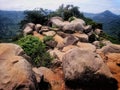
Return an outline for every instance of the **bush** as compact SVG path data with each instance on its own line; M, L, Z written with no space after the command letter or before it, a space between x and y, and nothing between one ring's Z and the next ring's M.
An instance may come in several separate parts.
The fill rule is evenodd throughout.
M44 43L45 42L49 41L54 40L52 36L45 36L43 39Z
M45 44L41 41L40 42L39 38L29 35L27 36L26 36L17 41L17 44L21 46L27 55L28 55L33 59L29 62L31 62L33 66L44 66L49 67L50 63L52 59L52 58L46 50L46 48Z

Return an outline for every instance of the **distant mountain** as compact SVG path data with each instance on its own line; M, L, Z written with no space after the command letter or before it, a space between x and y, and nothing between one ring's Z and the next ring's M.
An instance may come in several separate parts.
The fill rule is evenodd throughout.
M87 17L91 18L92 19L96 22L104 24L103 25L103 30L110 35L115 36L116 37L119 32L120 34L120 15L117 15L108 10L107 10L103 12L95 15L94 13L92 18L91 15L93 14L90 15L85 13L84 15Z
M21 11L0 11L0 39L4 39L11 38L14 36L20 31L18 23L24 18L24 13Z

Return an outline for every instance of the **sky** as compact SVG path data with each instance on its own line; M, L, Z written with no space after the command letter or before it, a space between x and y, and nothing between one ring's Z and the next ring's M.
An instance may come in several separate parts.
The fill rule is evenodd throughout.
M75 6L76 6L80 7L80 11L85 12L95 13L99 13L105 11L105 10L109 10L116 14L119 14L120 16L120 0L0 0L0 10L14 10L19 11L28 10L32 10L36 8L42 8L46 9L55 10L62 4L66 5L71 4Z

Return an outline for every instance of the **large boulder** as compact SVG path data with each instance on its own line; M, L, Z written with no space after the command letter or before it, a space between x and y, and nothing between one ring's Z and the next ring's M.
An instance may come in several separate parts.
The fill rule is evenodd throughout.
M61 28L63 27L63 19L61 17L55 16L57 17L52 17L50 20L50 21L53 25L54 26Z
M29 62L24 58L22 58L26 55L24 55L24 51L17 45L13 44L2 43L1 45L0 43L0 90L37 90L37 83L36 79L32 70L32 68Z
M83 42L88 42L88 35L86 34L74 33L73 35L77 37L77 39L78 37L80 41Z
M32 34L33 30L34 30L35 24L31 23L30 23L26 24L26 25L23 31L24 35L31 34Z
M75 48L73 49L72 49L67 52L64 55L62 59L63 63L63 70L65 78L66 85L71 88L77 89L78 88L82 89L87 90L91 88L91 90L116 90L117 88L117 82L116 80L112 78L112 75L109 69L103 61L101 57L97 54L93 52L79 49L80 48Z
M85 23L86 22L81 19L76 19L70 22L71 23L64 24L63 28L63 32L64 31L70 30L68 31L72 30L70 31L76 31L83 32L85 24Z
M70 35L64 39L64 42L65 46L70 45L72 45L76 43L79 39L76 37L72 35Z

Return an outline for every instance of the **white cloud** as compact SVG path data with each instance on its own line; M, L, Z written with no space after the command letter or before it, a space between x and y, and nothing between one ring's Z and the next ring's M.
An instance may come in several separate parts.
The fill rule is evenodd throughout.
M72 4L76 6L79 6L81 11L87 12L91 12L96 13L101 12L105 10L113 10L110 8L114 8L116 9L120 8L120 1L118 0L11 0L13 1L9 0L0 0L0 9L7 10L23 10L27 9L31 10L29 9L33 10L35 8L40 8L40 7L53 10L57 9L61 4L66 4L64 5L71 4ZM114 9L113 11L115 11Z

